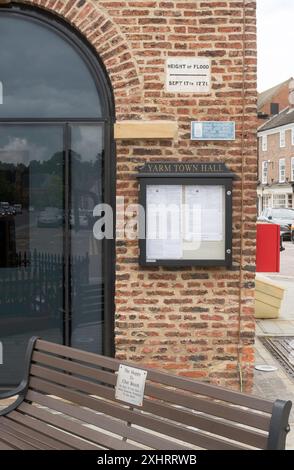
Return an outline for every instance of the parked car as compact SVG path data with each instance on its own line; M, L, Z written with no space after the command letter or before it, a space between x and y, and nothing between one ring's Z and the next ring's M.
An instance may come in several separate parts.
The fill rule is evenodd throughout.
M40 213L38 217L37 222L38 227L58 227L62 225L63 221L62 213L61 213L60 209L53 207L47 207Z
M17 214L21 214L22 212L22 205L20 204L14 204L14 206L13 206Z
M10 205L6 210L7 210L7 214L10 215L16 215L16 208L15 210L14 206Z
M9 205L4 204L6 205L0 205L0 215L3 216L12 216L16 215L16 211L14 207Z
M266 208L258 218L258 221L275 224L280 225L281 232L283 240L291 240L291 227L294 223L294 209L280 208Z
M280 252L281 252L285 251L285 247L283 245L283 236L281 233L280 238Z
M294 245L294 221L291 227L291 240Z
M70 225L73 229L73 227L82 229L83 228L88 228L88 224L89 225L87 216L83 214L79 211L78 214L78 223L77 225L75 215L71 210L70 217Z

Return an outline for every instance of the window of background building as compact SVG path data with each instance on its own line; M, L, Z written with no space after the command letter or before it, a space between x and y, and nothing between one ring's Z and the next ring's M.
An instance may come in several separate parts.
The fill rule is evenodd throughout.
M281 183L285 183L286 179L286 167L285 160L284 158L279 160L279 182Z
M263 163L262 161L262 184L268 184L268 161L264 161Z
M293 206L293 198L292 194L288 194L288 208L292 208Z
M263 198L263 209L267 209L272 207L272 199L271 195L264 195Z
M283 208L287 207L287 195L285 194L274 194L273 199L273 207L276 208Z
M267 135L263 135L262 138L262 151L267 151Z
M285 130L281 130L280 133L280 148L284 148L286 144L285 134Z

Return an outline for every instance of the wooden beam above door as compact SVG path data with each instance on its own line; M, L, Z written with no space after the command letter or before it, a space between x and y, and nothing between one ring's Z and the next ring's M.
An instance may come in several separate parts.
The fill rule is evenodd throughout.
M161 120L156 121L119 121L115 123L114 130L114 137L116 140L143 139L173 139L177 138L178 132L178 123L173 121Z

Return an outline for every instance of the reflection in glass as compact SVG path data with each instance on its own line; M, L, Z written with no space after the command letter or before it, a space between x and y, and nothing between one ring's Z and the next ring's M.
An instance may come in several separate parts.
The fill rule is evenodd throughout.
M0 54L1 74L0 78L3 89L3 103L0 107L0 117L6 118L45 118L49 117L56 118L60 117L67 118L75 117L84 118L99 118L102 114L100 99L92 76L85 62L70 43L52 29L39 22L31 19L18 17L2 12L0 18Z
M70 162L71 184L71 203L70 218L72 261L71 271L72 289L71 303L72 319L72 346L93 352L102 354L103 306L102 243L93 237L93 210L95 206L103 201L102 175L103 147L103 126L76 125L71 127L71 143Z
M104 103L97 87L97 80L88 62L88 56L82 54L78 46L50 23L25 15L19 9L15 15L13 10L0 12L0 206L0 340L3 344L4 365L0 365L0 387L16 384L23 377L24 353L28 340L33 334L58 343L65 343L94 352L103 353L104 289L102 266L103 256L102 243L93 238L93 207L103 201L103 146L104 126L98 120L105 117ZM75 123L98 121L94 125L70 124L73 119Z
M63 160L63 128L55 126L0 126L0 340L3 344L4 363L0 367L0 385L16 384L23 377L24 355L28 340L33 334L60 343L63 338L62 325L63 294L63 198L64 165Z

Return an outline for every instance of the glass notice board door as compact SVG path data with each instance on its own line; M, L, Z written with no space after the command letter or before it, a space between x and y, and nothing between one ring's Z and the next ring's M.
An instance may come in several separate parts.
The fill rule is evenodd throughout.
M202 260L210 259L223 260L225 251L225 190L223 186L218 185L148 185L146 191L146 208L147 212L146 227L146 258L148 262L159 260L192 260L196 258Z
M230 267L232 260L232 179L192 178L160 178L146 178L140 179L140 202L144 209L145 235L140 241L140 264L146 266L225 266Z

